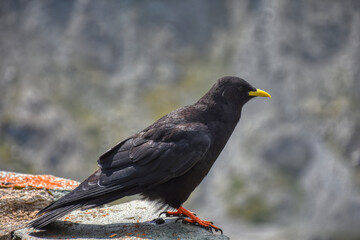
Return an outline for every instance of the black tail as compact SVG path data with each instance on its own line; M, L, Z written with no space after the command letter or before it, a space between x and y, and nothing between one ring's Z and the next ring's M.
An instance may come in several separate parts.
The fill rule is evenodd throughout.
M40 229L44 227L58 218L59 218L76 209L80 208L83 204L73 204L75 205L64 206L46 213L40 217L34 220L27 225L27 227L36 229Z
M114 191L94 198L88 199L84 199L72 202L65 202L66 196L53 203L42 210L38 214L45 212L45 214L34 220L26 226L30 228L40 229L44 227L52 222L57 219L76 209L86 210L92 208L103 205L128 195L133 195L139 193L138 189L135 188L128 191L121 193Z
M45 214L34 220L30 222L27 226L31 228L40 229L44 227L55 220L78 208L87 209L96 207L110 202L128 195L133 195L138 193L142 191L142 189L127 183L109 186L100 186L97 182L101 172L100 170L97 171L83 182L74 190L48 206L41 210L38 214L45 213Z

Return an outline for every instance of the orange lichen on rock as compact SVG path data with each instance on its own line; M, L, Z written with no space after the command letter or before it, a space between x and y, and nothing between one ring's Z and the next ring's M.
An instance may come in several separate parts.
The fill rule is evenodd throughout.
M32 175L9 172L0 171L0 187L15 188L22 188L29 187L37 189L73 189L79 185L79 182L67 179L60 178L50 175Z

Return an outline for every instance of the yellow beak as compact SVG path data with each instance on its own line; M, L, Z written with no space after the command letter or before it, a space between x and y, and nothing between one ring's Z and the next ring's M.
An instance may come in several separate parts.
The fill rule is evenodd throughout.
M271 95L268 93L260 89L255 90L257 91L250 91L248 92L249 96L256 96L263 97L267 97L271 98Z

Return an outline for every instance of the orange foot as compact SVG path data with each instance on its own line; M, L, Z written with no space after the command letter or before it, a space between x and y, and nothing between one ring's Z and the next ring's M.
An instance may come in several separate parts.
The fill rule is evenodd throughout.
M216 232L220 231L222 235L223 233L223 231L219 228L217 226L213 225L213 222L209 221L202 220L198 217L192 212L188 210L181 206L176 210L178 211L174 212L164 212L160 213L160 217L162 213L163 214L164 214L168 217L176 216L181 217L177 219L177 222L180 218L183 222L183 223L187 223L200 226L203 227L208 230L212 231L213 228ZM189 218L184 218L184 217L188 217Z

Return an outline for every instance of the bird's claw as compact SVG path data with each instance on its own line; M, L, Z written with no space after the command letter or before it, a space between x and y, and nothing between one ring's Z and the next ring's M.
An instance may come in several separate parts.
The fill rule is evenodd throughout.
M208 226L203 228L205 228L205 229L212 233L213 233L213 230L215 230L215 232L219 232L219 230L222 236L223 234L223 233L222 229L218 228L214 226Z
M157 224L155 225L159 225L165 223L165 220L164 219L159 217L159 218L154 219L150 222Z
M215 232L219 232L219 230L222 236L223 234L223 233L222 229L217 227L213 225L213 222L208 222L208 225L206 226L202 225L198 222L188 218L179 217L175 222L179 221L180 220L185 224L190 224L192 225L201 227L212 233L213 233L213 230L215 230Z
M223 235L223 232L221 228L214 228L216 232L220 231L221 235Z
M182 207L179 207L176 212L165 211L160 213L159 217L163 214L167 215L165 216L167 217L171 217L176 216L178 217L175 222L179 221L181 219L182 223L195 225L195 226L199 226L206 229L208 231L212 233L214 229L216 232L220 231L222 235L224 233L221 229L214 225L212 221L208 221L202 220L196 216L193 212L189 211Z
M206 227L199 224L195 224L197 225L204 228L210 232L213 233L213 230L215 230L215 232L219 232L219 230L222 236L223 234L223 233L222 229L219 228L211 224L212 225L206 226Z
M180 217L176 219L175 222L175 223L180 220L182 220L182 223L185 223L185 219L182 217Z
M212 233L213 233L212 227L208 226L209 227L204 227L206 230Z
M165 215L167 218L167 213L168 212L164 211L160 213L158 217L160 218L162 214L166 214Z

